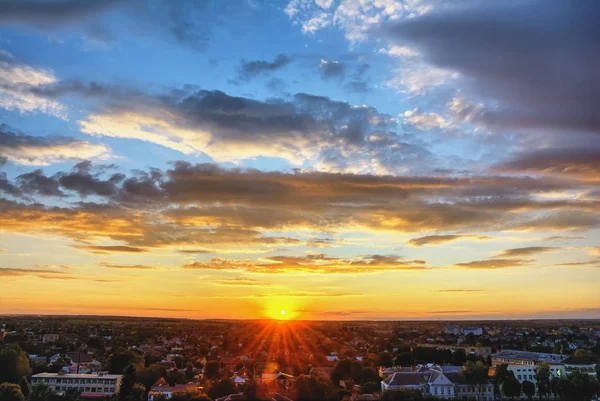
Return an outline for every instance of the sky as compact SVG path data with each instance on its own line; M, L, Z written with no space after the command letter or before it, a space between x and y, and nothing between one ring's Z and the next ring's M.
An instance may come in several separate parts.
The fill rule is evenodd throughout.
M271 318L306 319L425 319L600 318L600 75L600 7L595 1L359 0L224 1L110 0L99 2L82 0L0 1L0 314L86 314L207 318Z

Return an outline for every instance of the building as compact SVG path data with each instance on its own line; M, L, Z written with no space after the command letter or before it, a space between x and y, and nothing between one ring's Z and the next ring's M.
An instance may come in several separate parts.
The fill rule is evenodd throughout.
M512 371L519 382L529 381L533 383L537 386L536 376L535 372L536 366L546 363L549 367L550 373L550 377L560 377L566 375L564 361L568 359L567 355L544 353L522 351L510 350L503 350L497 353L491 355L492 367L503 364L508 364L508 371Z
M42 373L31 376L31 386L43 383L49 386L49 389L60 394L65 392L70 389L75 389L79 391L82 397L100 397L105 395L118 394L122 375L116 375L103 373L93 374L74 374L73 373Z
M463 335L467 335L471 334L477 336L479 336L483 334L483 330L482 327L476 326L464 326L463 329Z
M444 333L449 334L460 335L462 332L461 326L457 325L447 325L444 330Z
M439 349L447 349L453 352L458 349L463 349L467 355L471 354L472 355L476 355L485 358L492 354L492 349L488 346L483 346L479 347L475 346L448 345L442 344L430 344L425 343L416 345L419 347L431 347Z
M566 374L570 374L576 371L583 373L586 373L591 376L597 377L596 364L590 361L585 358L582 358L571 356L564 361L564 366Z
M46 343L55 342L59 339L59 334L44 334L42 338L42 343Z
M188 389L189 385L185 384L177 384L173 386L169 386L165 378L162 378L153 384L148 393L148 401L153 401L155 397L162 394L165 398L170 399L174 393L179 392L184 392Z
M382 392L393 390L408 389L414 390L419 392L425 397L431 396L446 399L465 399L476 398L483 401L492 401L494 397L493 383L486 383L480 387L472 386L466 383L462 375L458 372L460 367L451 367L449 366L443 367L435 365L429 368L422 367L412 372L403 371L394 373L381 382Z

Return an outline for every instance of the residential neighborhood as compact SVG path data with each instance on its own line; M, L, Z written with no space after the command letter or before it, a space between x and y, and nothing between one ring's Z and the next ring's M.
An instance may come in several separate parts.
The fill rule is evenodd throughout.
M2 318L2 382L15 383L31 401L62 400L158 401L167 400L342 400L347 401L413 399L418 400L470 400L489 401L510 398L516 399L591 400L599 395L600 322L555 320L462 322L342 321L291 321L261 320L249 321L166 319L107 317L73 317L9 316Z

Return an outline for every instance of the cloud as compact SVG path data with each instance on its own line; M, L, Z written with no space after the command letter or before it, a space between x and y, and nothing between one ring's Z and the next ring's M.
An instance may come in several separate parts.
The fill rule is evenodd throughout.
M431 292L444 293L468 293L466 294L473 293L478 293L487 292L487 290L475 289L444 289L442 290L434 290Z
M250 4L242 3L235 5L224 2L215 2L188 0L171 1L167 0L134 0L130 1L120 0L93 1L83 0L13 1L13 0L0 2L0 22L7 24L18 24L59 33L67 31L76 31L84 37L89 45L106 46L125 36L132 40L141 35L145 41L149 38L179 45L197 51L203 51L208 46L215 27L221 25L226 18L239 24L257 16ZM119 19L117 26L105 16L110 12L110 17Z
M258 280L250 278L244 277L234 277L230 278L224 278L214 281L213 284L220 286L243 287L260 287L269 286L272 284Z
M143 253L148 251L146 249L121 245L117 246L109 246L87 245L73 245L72 247L76 249L86 250L91 253L98 254L123 253Z
M122 0L107 0L98 2L94 1L80 0L63 0L59 1L51 0L42 2L38 1L25 0L21 1L8 0L0 3L0 21L7 23L17 23L25 25L33 25L38 27L47 28L53 27L84 18L91 15L99 13L125 1Z
M15 163L27 165L46 165L67 160L77 160L88 159L98 157L105 157L110 154L110 150L104 145L97 145L67 137L43 137L33 136L17 133L5 124L0 124L0 156Z
M233 97L222 92L201 90L194 92L185 92L172 96L139 98L136 103L125 102L117 106L113 103L100 113L91 115L79 122L82 132L92 135L137 139L161 145L186 154L205 153L217 161L235 161L261 156L282 158L294 164L321 159L319 155L334 154L344 150L346 157L352 155L357 159L371 160L375 157L381 165L391 166L401 158L411 156L410 151L419 151L416 146L410 147L400 141L397 134L389 131L395 128L397 122L392 117L378 112L375 108L364 106L353 106L345 102L335 101L328 98L301 93L294 95L291 101L274 100L263 102L241 97Z
M6 268L0 268L0 276L11 277L29 276L34 275L43 278L50 278L51 276L55 276L59 278L69 278L69 276L66 276L66 273L61 271L55 271L44 269L28 269Z
M32 172L19 175L16 180L21 191L30 194L35 194L43 196L48 196L63 197L66 195L61 191L59 183L54 179L50 177L46 177L41 169L37 169Z
M543 253L556 251L560 249L559 247L546 247L534 246L532 247L528 247L509 249L501 251L496 254L496 257L503 258L511 258L515 257L520 258L522 257L534 255L539 253Z
M63 206L1 200L0 226L8 232L62 235L81 243L82 249L100 252L110 250L92 247L104 245L108 239L133 248L150 251L154 248L169 248L176 252L183 250L217 252L263 252L284 247L304 246L308 241L281 234L308 230L310 236L327 233L335 238L337 232L361 230L370 232L415 233L438 231L458 231L472 234L453 234L463 237L431 236L415 238L408 243L413 246L461 239L478 240L486 239L475 232L510 231L548 231L585 230L600 226L597 202L583 199L544 199L532 194L575 189L584 184L550 178L491 176L387 176L301 171L287 173L235 168L229 169L212 164L194 164L176 161L166 170L135 171L128 175L87 163L80 163L71 171L60 171L49 177L38 170L24 174L12 181L0 174L0 190L26 200L33 195L54 196ZM81 200L93 194L98 203Z
M435 244L440 244L464 239L478 241L485 240L489 240L493 238L488 236L468 235L430 235L427 236L410 239L407 243L412 246L418 247L426 245Z
M251 296L258 298L283 297L299 297L322 298L331 297L335 298L342 297L353 297L366 295L361 293L335 293L320 291L288 291L286 292L278 293L258 294Z
M459 263L452 266L459 268L472 269L501 269L519 267L525 267L530 265L534 260L518 259L489 259L487 260L480 260L469 262L463 263Z
M600 148L594 148L589 147L581 148L543 149L520 153L507 161L496 166L494 170L509 173L523 173L569 177L591 182L598 182L600 179Z
M153 266L143 265L139 264L133 265L127 265L115 264L107 262L99 262L98 264L104 267L112 269L122 269L143 270L150 270L157 269L157 267Z
M322 78L324 79L339 78L343 78L345 75L345 66L338 61L321 59L319 66L319 70Z
M271 62L262 60L250 61L242 60L238 70L238 75L239 79L248 80L256 77L260 75L267 74L279 70L283 68L292 62L292 59L288 56L284 54L280 54Z
M4 51L0 50L0 107L10 111L17 111L23 114L27 113L40 112L52 115L64 119L66 118L66 108L54 99L49 99L45 97L35 94L35 91L46 85L50 85L56 83L57 79L51 71L42 69L37 69L28 65L19 62L10 54ZM7 2L0 2L0 7L6 6ZM2 13L0 9L0 22L2 19Z
M350 259L343 259L312 253L305 256L269 256L256 261L246 260L233 260L216 257L207 262L197 261L181 266L185 269L232 270L244 271L248 273L284 274L305 273L328 274L350 274L373 273L386 271L423 270L429 267L421 260L404 260L398 256L378 255L371 255L361 256Z
M600 33L596 20L600 15L600 8L593 2L556 1L550 4L540 1L487 4L467 2L454 7L443 8L418 17L390 23L383 30L385 36L393 41L395 45L415 48L431 66L460 74L464 78L470 94L491 99L498 105L479 115L480 122L489 126L510 129L534 129L553 130L564 133L581 132L600 133L600 120L592 105L598 103L600 90L597 72L600 68L600 58L595 50Z

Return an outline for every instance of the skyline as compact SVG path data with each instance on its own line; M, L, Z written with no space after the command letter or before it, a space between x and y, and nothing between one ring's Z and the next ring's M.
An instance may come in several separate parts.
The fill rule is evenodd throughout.
M600 6L592 2L511 1L497 6L481 1L425 0L317 0L213 2L150 0L91 2L80 0L0 3L0 314L112 315L206 319L256 319L285 317L296 320L450 320L600 318L600 127L594 108L600 88L598 53Z

